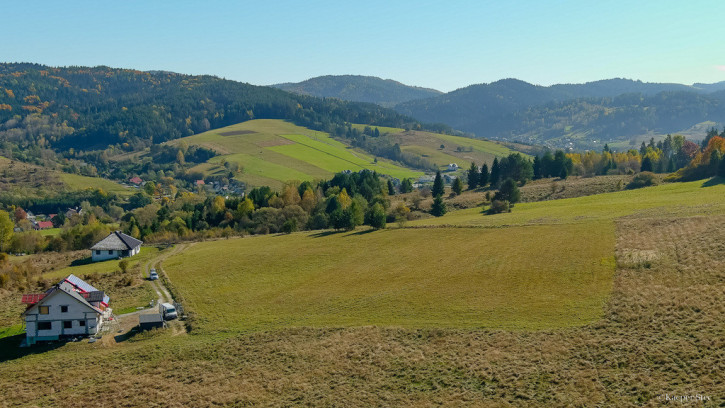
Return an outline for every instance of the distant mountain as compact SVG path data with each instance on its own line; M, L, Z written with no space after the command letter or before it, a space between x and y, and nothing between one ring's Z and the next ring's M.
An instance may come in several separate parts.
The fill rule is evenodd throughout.
M393 80L369 76L347 75L329 75L309 79L298 83L285 83L272 85L272 87L299 94L321 97L332 97L349 101L374 103L386 107L391 107L399 103L441 95L442 92L432 89L409 86Z
M513 140L561 146L572 141L572 135L577 135L574 146L587 149L594 140L627 140L632 136L655 132L675 132L705 121L725 123L725 108L722 95L716 90L725 89L725 84L696 84L692 86L666 83L648 83L624 79L612 79L580 84L561 84L544 87L513 79L506 79L487 84L474 85L432 98L401 103L395 107L396 111L427 123L443 123L460 130L473 133L477 136L505 140Z

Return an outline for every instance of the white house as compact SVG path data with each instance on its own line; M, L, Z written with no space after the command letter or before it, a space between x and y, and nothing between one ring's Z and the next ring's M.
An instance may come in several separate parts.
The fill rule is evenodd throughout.
M91 248L93 261L102 261L110 259L117 259L123 257L129 257L138 254L141 246L143 242L125 234L119 231L114 231L105 238L97 243Z
M37 342L92 335L96 334L112 311L108 306L110 299L102 292L72 274L44 293L23 295L21 302L29 305L24 314L26 329L26 339L24 345L29 346Z
M455 163L450 163L449 165L448 163L447 170L450 171L455 171L459 169L459 166Z

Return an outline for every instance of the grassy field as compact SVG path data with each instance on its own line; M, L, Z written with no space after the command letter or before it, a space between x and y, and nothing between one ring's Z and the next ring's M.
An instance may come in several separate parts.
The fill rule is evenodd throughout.
M457 225L498 227L512 225L553 224L561 224L593 221L612 220L622 217L652 217L668 215L675 216L686 216L725 213L725 202L722 198L725 194L725 184L716 179L711 181L698 181L686 183L673 183L652 187L566 199L516 204L512 212L494 215L482 215L480 207L451 212L443 217L412 221L409 226L428 226Z
M115 193L123 196L130 195L133 191L109 180L97 177L89 177L65 173L60 171L8 159L0 156L0 193L8 197L15 197L20 200L35 197L44 197L56 195L62 191L78 191L90 188L100 188L107 192Z
M457 163L461 168L460 174L469 167L471 162L476 162L479 166L487 162L489 169L494 159L507 156L515 151L499 143L486 140L419 131L408 131L393 135L391 139L400 144L402 150L418 154L430 160L437 165L440 169L444 169L449 163Z
M372 325L411 327L485 327L519 329L537 329L580 325L597 319L609 292L614 268L614 233L611 224L587 224L555 227L523 227L498 230L463 229L389 230L366 233L325 234L301 233L284 236L264 236L198 244L165 262L165 271L175 283L205 330L256 330L294 326L333 327ZM574 259L555 255L563 245L578 255ZM191 270L208 270L205 274L187 273ZM234 258L221 257L219 253L234 253Z
M372 156L333 139L326 133L309 130L281 120L254 120L181 139L168 143L186 143L190 145L200 145L217 151L220 155L206 163L195 166L193 170L202 172L206 175L228 172L220 165L223 160L237 163L244 169L237 178L253 186L266 185L278 188L287 180L312 180L316 178L330 177L336 172L347 170L355 171L369 169L398 178L417 177L423 173L401 167L387 160L378 158L377 164Z
M66 173L58 173L63 183L71 190L83 190L88 188L101 189L108 193L114 193L123 196L129 196L133 194L135 190L123 186L113 181L97 177L90 177Z
M440 218L409 223L413 228L338 233L318 232L201 242L164 261L163 267L193 315L189 335L175 335L170 331L139 334L112 343L62 343L28 349L16 348L21 336L0 337L0 406L79 406L105 401L111 406L392 406L651 407L667 405L663 395L704 395L711 400L689 406L724 407L725 317L725 220L724 185L715 180L516 205L512 213L489 217L464 209ZM117 274L94 274L103 280L98 287L119 286L110 281ZM460 224L445 228L429 224Z
M100 262L90 262L90 258L86 258L76 266L69 265L65 267L44 274L43 277L47 279L60 279L71 274L81 277L85 275L98 274L107 274L115 272L120 269L118 260L111 260ZM128 269L130 270L139 267L157 255L159 251L156 247L143 246L139 254L133 257L127 258L129 262Z

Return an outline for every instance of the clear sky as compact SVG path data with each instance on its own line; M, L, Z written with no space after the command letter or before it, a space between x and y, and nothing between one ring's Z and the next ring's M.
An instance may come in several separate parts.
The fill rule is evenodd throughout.
M180 1L0 1L4 37L0 44L0 61L41 63L56 66L79 65L104 65L145 70L159 69L191 74L209 74L259 85L299 81L324 74L349 74L372 75L444 91L505 78L516 78L537 84L574 83L617 77L639 79L648 82L709 83L725 80L725 1L631 1L553 1L454 1L377 1L315 1Z

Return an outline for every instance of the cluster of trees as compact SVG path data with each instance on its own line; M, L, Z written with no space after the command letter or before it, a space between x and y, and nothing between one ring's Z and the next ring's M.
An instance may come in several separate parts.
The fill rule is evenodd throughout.
M317 182L287 183L279 193L268 187L258 187L252 190L243 198L237 197L227 198L220 196L207 197L187 192L178 193L175 199L149 203L125 214L122 218L122 229L130 235L148 241L164 241L194 238L204 236L204 231L215 230L221 235L290 232L299 230L332 228L340 230L351 230L360 225L368 225L374 228L385 228L387 221L396 219L395 211L389 211L389 202L386 198L393 186L373 172L366 170L357 173L338 173L330 180Z
M388 134L384 133L381 134L377 127L373 128L369 127L364 128L362 132L348 124L346 127L336 127L334 135L348 139L353 146L358 147L376 156L385 158L402 163L410 167L431 171L435 171L438 167L431 161L419 155L402 151L399 144L393 140Z
M725 130L718 134L717 130L711 129L702 143L703 148L697 150L688 164L666 178L666 180L673 181L688 181L701 179L716 176L725 177Z

